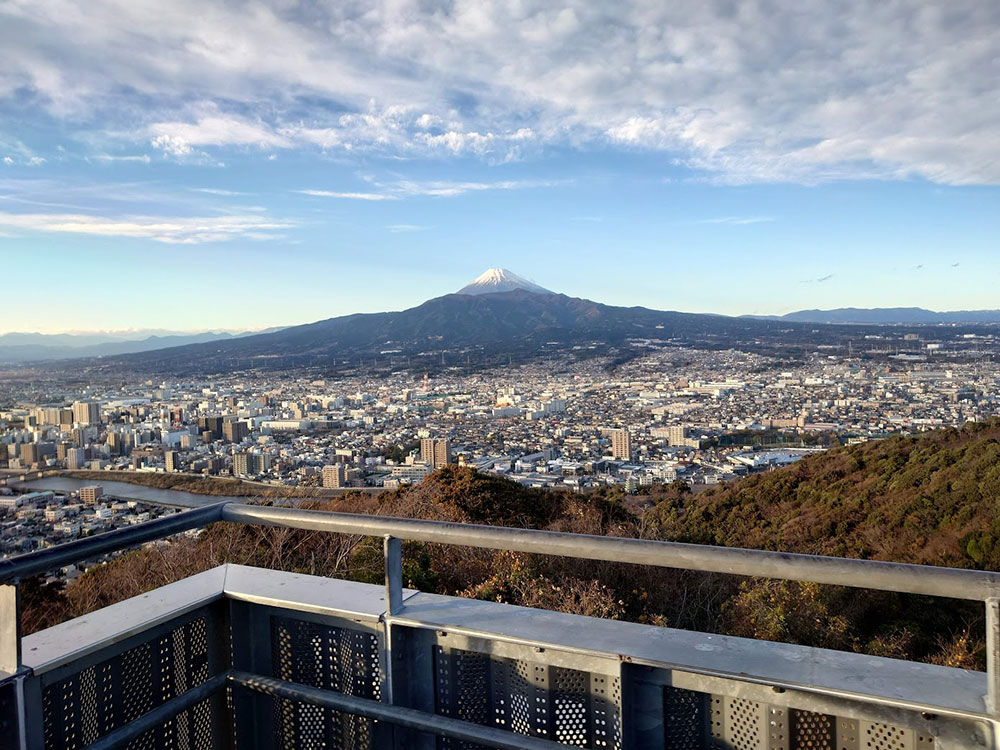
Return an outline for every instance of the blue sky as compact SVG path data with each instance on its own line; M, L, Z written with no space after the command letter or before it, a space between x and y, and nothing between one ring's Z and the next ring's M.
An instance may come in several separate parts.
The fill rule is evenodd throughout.
M553 290L610 303L729 314L786 312L807 307L922 306L937 309L1000 308L1000 90L1000 4L975 2L806 3L794 2L541 3L492 1L339 3L100 0L81 6L61 0L0 0L0 269L17 298L0 321L0 331L247 328L299 323L352 312L400 309L457 289L488 267L504 266Z

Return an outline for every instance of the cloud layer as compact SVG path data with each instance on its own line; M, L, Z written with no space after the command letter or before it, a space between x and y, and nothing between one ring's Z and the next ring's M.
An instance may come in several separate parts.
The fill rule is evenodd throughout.
M275 231L291 227L289 222L272 220L259 216L168 217L133 216L124 218L78 214L37 214L0 212L0 228L33 232L62 233L131 238L142 238L172 244L193 244L224 241L235 239L268 240L276 238Z
M516 159L553 146L662 152L699 174L728 183L920 177L945 184L1000 184L1000 4L977 0L802 3L798 0L634 0L618 3L493 0L338 2L323 8L298 0L246 3L223 0L94 0L83 5L65 0L0 0L0 113L42 113L72 137L101 145L101 154L126 146L152 147L171 159L195 159L222 148L265 154L292 148L412 156L474 155L493 162ZM23 146L24 133L0 131L0 163L45 158Z

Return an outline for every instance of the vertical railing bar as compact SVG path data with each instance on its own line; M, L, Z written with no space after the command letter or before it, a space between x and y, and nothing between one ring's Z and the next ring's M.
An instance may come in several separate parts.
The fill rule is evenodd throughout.
M400 612L402 605L402 561L401 540L390 535L385 535L383 544L385 580L385 610L383 637L385 680L382 692L382 701L390 705L394 705L394 688L392 642L392 617Z
M8 584L0 585L0 671L6 672L11 675L17 674L22 666L21 639L21 596L19 579L15 579Z
M25 683L25 676L21 675L17 680L16 687L16 695L18 718L18 747L22 750L28 750L29 746L28 741L28 718Z
M986 632L987 662L986 667L988 687L987 698L987 711L994 716L1000 715L1000 598L987 598L986 603Z
M387 615L393 616L398 614L402 606L402 563L401 540L391 535L384 535L384 554Z
M17 747L21 750L27 750L27 712L25 702L24 680L22 656L21 601L20 580L15 578L6 584L0 585L0 670L14 676L18 734L17 739Z

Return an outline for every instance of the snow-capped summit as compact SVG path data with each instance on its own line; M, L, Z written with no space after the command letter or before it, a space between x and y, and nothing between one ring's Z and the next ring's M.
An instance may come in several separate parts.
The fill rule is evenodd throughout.
M458 294L473 295L522 290L539 294L554 294L553 292L523 278L506 269L498 268L493 268L488 270L457 292Z

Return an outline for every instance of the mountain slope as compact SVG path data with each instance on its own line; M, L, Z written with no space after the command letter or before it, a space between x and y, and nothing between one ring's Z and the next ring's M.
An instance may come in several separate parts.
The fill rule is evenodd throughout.
M569 347L594 341L606 346L622 345L629 338L668 340L679 337L709 346L728 346L734 337L752 338L770 331L799 327L767 321L609 306L579 298L517 290L508 292L472 295L452 293L400 312L349 315L284 329L279 332L154 351L106 361L110 364L157 370L214 372L251 367L328 366L354 358L370 358L389 353L395 356L410 356L456 348L491 354L534 356L546 344Z

